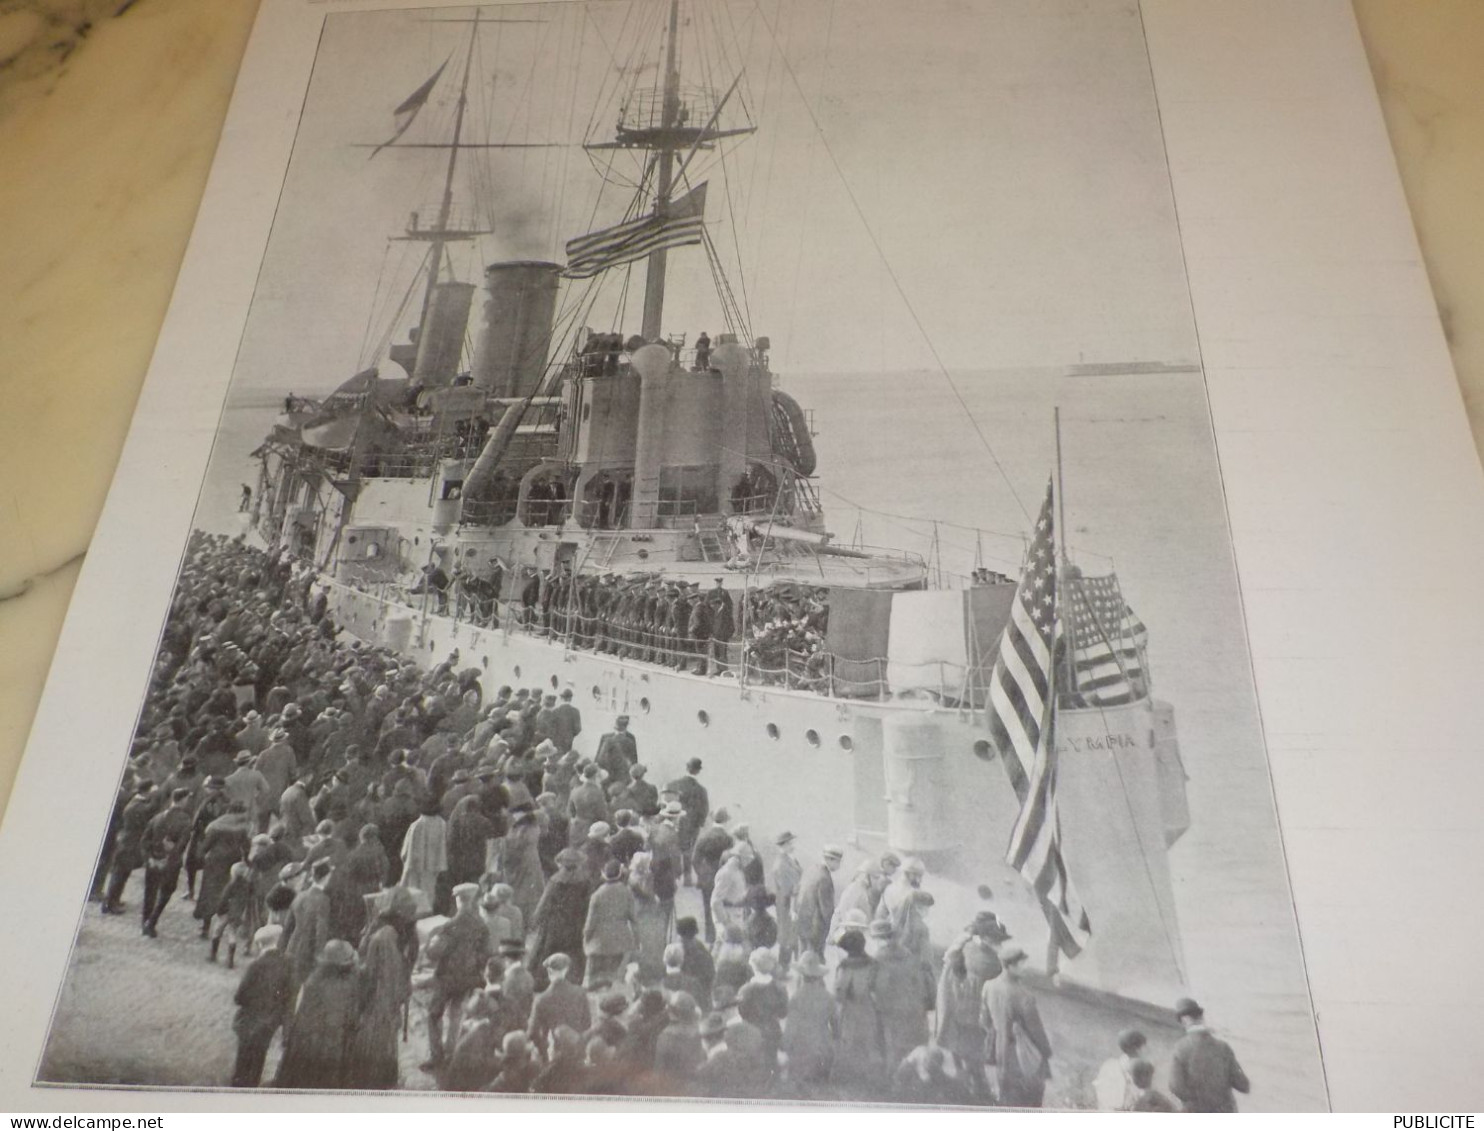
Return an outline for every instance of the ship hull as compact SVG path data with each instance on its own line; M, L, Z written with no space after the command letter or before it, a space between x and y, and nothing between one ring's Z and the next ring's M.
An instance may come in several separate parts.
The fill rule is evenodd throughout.
M711 803L749 823L768 863L773 836L785 829L797 834L800 859L809 864L829 842L847 848L837 891L862 859L888 849L922 858L935 904L927 916L936 943L947 946L985 904L981 888L993 892L989 904L1038 963L1047 952L1047 922L1026 882L1005 863L1003 851L1020 805L987 741L982 712L941 707L930 700L853 700L771 685L742 686L735 677L699 675L583 649L522 630L483 628L330 582L331 613L343 630L369 643L387 646L429 667L458 649L460 666L480 669L486 699L503 685L573 691L585 727L574 748L590 756L617 714L629 714L651 780L661 785L680 776L688 759L700 756ZM1167 848L1183 829L1183 779L1170 736L1168 709L1145 702L1101 711L1063 712L1059 808L1075 884L1093 922L1092 942L1075 960L1062 960L1062 976L1096 990L1142 1001L1171 1001L1185 986Z

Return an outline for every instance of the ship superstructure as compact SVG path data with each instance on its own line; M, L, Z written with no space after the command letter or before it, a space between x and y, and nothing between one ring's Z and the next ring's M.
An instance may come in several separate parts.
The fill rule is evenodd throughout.
M688 86L681 76L681 4L662 6L659 82L629 84L612 135L587 142L588 153L632 156L640 173L623 214L566 244L567 263L525 259L489 263L466 349L477 286L448 272L447 246L485 233L454 218L454 178L461 151L490 144L465 137L470 67L485 16L470 19L450 141L418 145L447 152L442 200L431 226L414 216L401 237L428 245L426 276L414 333L321 400L295 400L263 445L255 514L258 533L318 567L330 594L333 618L348 632L434 664L453 652L487 672L485 693L506 682L571 690L587 713L631 715L654 780L671 779L699 753L712 798L746 814L755 829L794 830L807 854L838 840L860 855L890 850L923 858L937 902L929 919L940 942L950 942L985 900L1035 954L1077 953L1061 973L1091 988L1142 1000L1167 1000L1186 983L1167 851L1188 824L1172 708L1153 698L1140 625L1110 576L1086 578L1063 556L1059 586L1066 634L1055 662L1057 793L1065 858L1092 926L1082 948L1055 945L1042 898L1006 860L1006 844L1024 808L986 721L1001 638L1017 599L1018 580L978 570L965 586L943 585L922 555L837 541L821 508L810 414L777 385L767 336L756 332L722 268L707 227L708 182L694 177L698 156L746 139L755 129L735 82L719 91ZM713 268L717 337L667 334L666 290L671 255L705 255ZM637 324L588 325L601 286L623 286L641 268L645 284ZM398 138L427 99L442 70L399 108Z

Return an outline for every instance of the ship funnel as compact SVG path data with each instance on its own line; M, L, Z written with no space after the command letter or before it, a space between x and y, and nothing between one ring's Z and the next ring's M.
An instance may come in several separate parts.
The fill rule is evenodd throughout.
M486 298L481 332L477 343L472 369L472 383L498 397L527 397L535 391L542 380L550 348L560 272L559 265L541 261L516 261L491 264L485 271Z
M719 345L712 353L711 365L722 373L722 425L717 487L719 498L728 498L732 489L748 469L748 407L749 377L752 361L749 351L734 343Z
M425 387L435 387L450 384L457 372L474 291L472 283L445 282L435 285L424 323L419 331L413 374L414 384Z

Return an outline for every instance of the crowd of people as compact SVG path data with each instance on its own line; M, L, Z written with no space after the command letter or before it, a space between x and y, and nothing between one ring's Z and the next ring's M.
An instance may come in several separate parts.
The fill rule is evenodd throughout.
M129 915L125 896L137 897L142 938L158 938L162 914L183 883L207 960L236 970L233 1086L328 1089L421 1087L506 1093L881 1100L931 1104L1040 1106L1056 1058L1019 945L987 906L943 953L930 940L925 866L890 852L865 859L840 883L841 847L802 860L789 829L761 838L709 798L699 757L673 782L653 784L626 716L581 755L582 717L569 692L503 686L486 702L479 669L460 669L457 653L427 671L400 654L339 639L324 596L298 567L232 539L195 534L189 548L94 886L102 915ZM1188 1110L1225 1110L1248 1085L1229 1047L1206 1028L1197 1004L1178 1006L1189 1032L1173 1052L1169 1088ZM1138 1110L1173 1110L1172 1101L1154 1089L1141 1034L1126 1034L1097 1083L1099 1103ZM414 1080L401 1050L420 1035L426 1046Z

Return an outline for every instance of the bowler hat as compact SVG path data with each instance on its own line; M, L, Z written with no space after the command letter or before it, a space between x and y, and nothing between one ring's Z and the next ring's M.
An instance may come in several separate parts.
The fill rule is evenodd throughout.
M1188 1018L1198 1021L1204 1017L1204 1011L1196 1001L1190 998L1181 998L1175 1004L1175 1013L1178 1020Z

